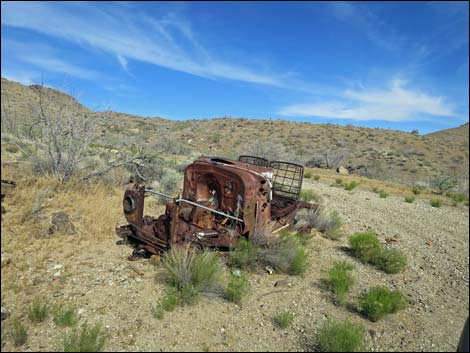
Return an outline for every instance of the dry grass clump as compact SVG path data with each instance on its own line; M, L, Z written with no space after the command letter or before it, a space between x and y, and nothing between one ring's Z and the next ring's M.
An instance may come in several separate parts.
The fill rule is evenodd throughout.
M318 208L307 210L302 210L297 213L295 220L295 229L301 232L306 232L313 228L323 233L327 238L335 240L339 239L341 236L340 229L342 225L341 219L336 211L328 213L321 207L316 207Z

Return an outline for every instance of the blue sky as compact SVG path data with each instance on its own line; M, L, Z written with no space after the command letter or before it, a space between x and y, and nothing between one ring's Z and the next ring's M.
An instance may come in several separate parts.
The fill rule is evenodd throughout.
M1 6L1 76L26 84L45 82L48 86L77 93L81 102L92 109L109 109L143 116L176 119L208 118L224 116L290 120L381 127L409 131L415 128L424 133L460 125L469 120L469 2L167 2L124 2L114 3L84 2L3 2Z

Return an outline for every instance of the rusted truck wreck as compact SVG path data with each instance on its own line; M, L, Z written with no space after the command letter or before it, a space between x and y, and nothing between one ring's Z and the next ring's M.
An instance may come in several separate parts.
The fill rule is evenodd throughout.
M219 158L201 157L185 168L183 192L181 196L172 197L147 188L143 185L135 184L125 191L123 202L124 214L128 224L117 228L117 235L122 239L119 243L131 246L134 250L131 260L142 252L148 254L160 254L177 244L190 244L197 248L214 247L227 249L234 246L241 237L249 238L259 227L271 226L274 231L292 226L296 212L303 208L313 208L317 206L300 200L304 167L297 164L279 161L269 161L265 159L251 156L240 156L238 161ZM144 198L149 195L168 198L165 213L157 218L150 216L144 216Z

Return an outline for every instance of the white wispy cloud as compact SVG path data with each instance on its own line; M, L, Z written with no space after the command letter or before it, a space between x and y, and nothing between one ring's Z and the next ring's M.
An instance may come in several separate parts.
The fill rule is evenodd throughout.
M341 97L335 100L319 103L307 103L290 105L282 108L278 113L285 116L320 117L325 117L335 119L348 119L364 121L373 120L378 120L396 122L424 120L430 120L434 116L446 116L451 117L455 116L453 109L445 100L443 97L435 96L406 88L406 82L399 79L395 79L390 84L388 88L384 90L370 89L362 89L358 91L348 90L344 91Z
M333 1L328 3L332 10L334 16L341 21L349 24L354 28L362 32L366 38L376 45L390 51L398 51L403 45L405 38L380 20L378 16L367 6L350 2L338 1Z
M97 80L104 79L104 75L97 71L73 64L68 60L62 57L60 52L56 49L48 45L31 42L22 42L14 40L2 38L2 51L5 55L5 67L2 67L2 75L12 77L11 71L15 72L14 76L21 80L16 80L25 84L25 77L29 77L28 81L36 80L42 75L37 73L53 72L82 79L91 80ZM35 70L23 69L21 63L27 63L33 66Z
M235 80L275 86L283 86L280 75L264 72L262 68L251 68L221 60L210 54L197 40L188 23L180 19L174 14L161 14L158 19L135 10L130 17L128 13L129 9L120 7L118 3L96 6L80 3L30 2L2 2L1 25L28 29L79 44L85 47L92 47L115 55L125 69L129 60L137 60L150 63L171 69L206 78Z

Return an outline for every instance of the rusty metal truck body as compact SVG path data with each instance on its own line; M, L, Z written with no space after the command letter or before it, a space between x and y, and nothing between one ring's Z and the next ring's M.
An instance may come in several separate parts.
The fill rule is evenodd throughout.
M183 194L179 197L171 197L147 188L143 185L134 185L125 191L123 202L124 214L128 224L117 228L117 235L122 238L121 242L129 245L137 251L143 250L149 254L160 254L173 246L181 244L190 244L198 248L212 247L223 248L232 248L241 236L248 238L259 228L269 224L274 229L286 228L291 225L296 212L301 208L311 208L315 206L299 200L303 176L303 166L285 162L269 162L261 158L241 155L238 161L219 158L201 157L185 168ZM151 194L171 199L166 205L165 213L157 218L150 216L144 216L144 197Z

